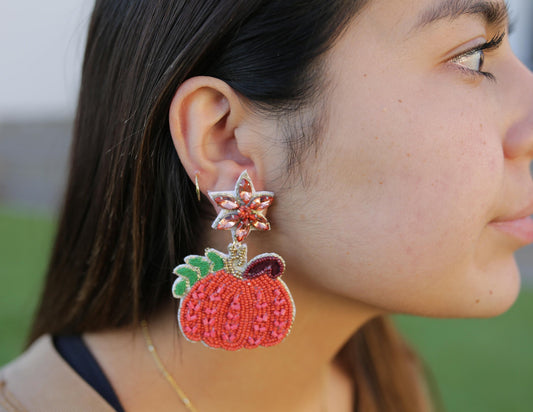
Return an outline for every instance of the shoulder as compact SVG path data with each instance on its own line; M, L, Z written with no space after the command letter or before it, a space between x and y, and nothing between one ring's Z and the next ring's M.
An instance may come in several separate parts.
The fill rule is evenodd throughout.
M82 378L77 375L55 350L50 335L45 335L39 339L19 357L0 370L0 412L25 412L73 410L74 405L79 412L96 410L106 412L114 411Z

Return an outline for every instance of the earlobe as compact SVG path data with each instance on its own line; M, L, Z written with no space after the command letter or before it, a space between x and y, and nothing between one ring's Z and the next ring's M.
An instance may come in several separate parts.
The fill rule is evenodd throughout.
M199 76L187 80L178 89L171 103L169 114L170 130L174 145L180 159L190 178L193 182L197 174L200 188L205 193L209 190L224 190L233 186L236 179L245 168L253 176L255 172L254 162L249 153L245 153L239 143L237 130L243 125L249 113L243 106L239 97L231 87L221 80L211 77Z

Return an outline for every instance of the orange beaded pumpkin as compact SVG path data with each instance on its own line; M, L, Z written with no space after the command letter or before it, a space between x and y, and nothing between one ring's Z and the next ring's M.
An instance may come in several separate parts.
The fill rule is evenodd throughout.
M271 346L279 343L289 334L294 318L295 312L292 298L285 284L279 277L284 269L283 260L276 254L263 254L251 260L241 278L231 275L224 269L209 274L195 284L181 301L178 316L181 330L189 341L203 341L208 347L236 350L244 348L250 349L260 346Z

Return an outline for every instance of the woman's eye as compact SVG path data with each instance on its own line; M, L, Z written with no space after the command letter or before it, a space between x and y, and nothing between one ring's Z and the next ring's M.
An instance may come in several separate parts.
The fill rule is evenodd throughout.
M466 69L470 70L474 72L481 72L483 67L484 61L484 50L474 50L461 55L454 58L450 61Z
M485 58L485 52L497 50L501 46L507 32L503 32L496 35L489 41L471 50L467 51L460 55L451 59L450 62L456 65L460 69L469 74L484 76L490 80L495 81L496 79L493 74L483 71L483 67Z

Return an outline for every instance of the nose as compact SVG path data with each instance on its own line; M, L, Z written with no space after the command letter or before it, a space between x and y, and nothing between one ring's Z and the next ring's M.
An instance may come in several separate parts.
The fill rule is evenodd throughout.
M513 84L508 84L508 92L512 95L508 101L509 105L508 109L512 111L513 122L508 128L505 138L504 145L504 151L506 158L512 159L526 157L530 162L533 158L533 74L527 67L517 60L512 79Z

